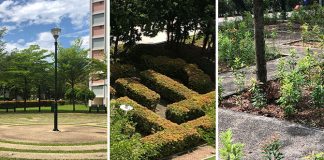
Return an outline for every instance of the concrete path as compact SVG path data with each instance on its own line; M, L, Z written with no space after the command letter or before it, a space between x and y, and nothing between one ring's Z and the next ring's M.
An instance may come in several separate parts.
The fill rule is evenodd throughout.
M234 112L229 110L225 110L220 108L218 111L219 115L219 123L220 133L230 128L232 129L233 133L233 137L235 142L240 142L245 144L244 153L245 151L245 159L251 160L258 159L262 156L261 146L264 141L269 139L272 135L279 135L280 140L283 142L283 147L281 151L284 153L286 160L290 160L299 159L312 153L313 152L317 152L324 151L324 131L316 129L308 128L301 125L279 120L278 119L259 116L238 112Z

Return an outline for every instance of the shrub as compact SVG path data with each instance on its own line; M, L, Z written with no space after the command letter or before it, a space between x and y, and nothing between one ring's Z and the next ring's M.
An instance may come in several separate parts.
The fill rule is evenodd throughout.
M307 23L312 25L316 25L323 26L324 12L324 7L319 6L321 5L316 4L309 7L302 7L302 8L298 10L294 10L291 15L289 19L290 22L302 24Z
M135 67L129 64L123 64L115 63L110 65L110 79L112 83L114 82L119 78L123 78L136 76L138 74L136 74L137 72Z
M185 77L184 81L187 85L190 88L198 92L199 93L205 93L209 92L214 89L213 83L211 80L211 78L200 69L199 69L197 65L193 64L188 64L183 67L184 76L182 77Z
M283 153L280 152L281 146L282 148L282 144L279 140L275 139L277 140L274 140L268 144L265 145L262 149L263 149L264 159L267 160L280 160L284 159L284 157Z
M163 118L156 114L152 111L144 107L132 100L127 97L122 97L115 100L116 104L117 105L122 104L126 104L130 105L135 108L131 111L129 111L133 121L137 123L136 126L137 130L143 134L146 135L154 133L158 131L161 131L168 128L172 128L176 126L176 124L175 124L170 121Z
M315 106L315 107L322 108L324 107L324 85L318 84L320 85L316 85L316 86L313 90L311 94L312 101Z
M116 90L111 86L109 86L110 92L110 97L112 98L116 96Z
M86 87L84 87L82 88L78 90L77 89L76 96L77 100L82 102L87 106L88 106L88 102L89 100L93 100L96 96L94 92L88 88Z
M215 99L216 97L215 92L210 92L210 93L203 95L197 96L178 102L171 104L167 106L166 114L166 118L172 121L173 122L180 124L189 120L193 120L194 119L205 115L205 108L209 106L214 103L215 103Z
M221 159L232 160L241 160L243 156L243 152L244 144L240 143L233 143L232 136L232 132L229 128L226 132L221 133L220 138L222 145L224 146L220 148L220 155Z
M159 102L160 98L160 95L153 91L148 88L139 82L133 79L129 78L120 78L115 81L116 86L116 90L122 95L123 95L127 96L136 101L140 104L152 110L155 110L156 106Z
M250 91L252 95L251 101L252 99L252 105L257 108L261 108L265 106L267 101L266 98L266 97L261 87L260 86L260 82L259 82L254 79L252 79L252 88L251 86Z
M183 60L179 58L175 59L169 58L165 56L159 56L155 57L148 55L142 55L141 58L143 63L146 67L146 68L155 70L156 71L166 75L170 77L177 78L182 78L180 75L183 67L186 65L186 62Z
M150 146L141 142L141 135L135 132L135 125L131 120L130 122L130 117L121 112L117 109L115 104L111 103L111 115L110 134L111 132L110 141L110 149L111 153L110 157L111 159L126 160L131 160L146 159L147 154L152 156L152 155L156 154L157 151L152 150Z
M162 97L171 102L174 102L190 98L199 94L189 89L183 85L166 76L152 70L145 70L147 71L143 71L140 73L142 78L143 83L149 87L150 88L159 93Z

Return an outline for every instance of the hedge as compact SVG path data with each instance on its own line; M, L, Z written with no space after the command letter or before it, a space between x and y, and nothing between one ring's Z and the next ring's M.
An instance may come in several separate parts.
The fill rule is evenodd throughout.
M116 96L116 92L115 88L114 88L111 86L109 87L110 91L110 97L112 98Z
M127 96L134 100L140 104L154 111L156 109L156 105L159 103L160 99L160 95L153 91L148 88L139 82L131 78L120 78L115 81L116 87L117 92L122 95L125 96Z
M193 128L197 130L200 129L202 129L207 131L208 130L214 130L216 125L215 119L214 121L211 117L210 117L206 115L206 116L201 117L187 122L180 125L186 128Z
M146 67L147 68L152 69L156 71L166 75L170 77L177 78L181 78L182 69L186 64L186 62L180 58L174 59L164 56L160 56L154 57L150 55L142 55L141 57L141 61Z
M147 157L150 159L160 159L172 155L176 153L182 152L197 146L203 143L203 141L201 137L196 129L189 128L185 128L181 126L178 126L172 129L171 129L160 131L154 134L142 138L142 141L147 144L151 145L153 150L158 151L158 154L153 156L154 157Z
M27 107L25 108L31 107L48 106L52 106L53 103L54 105L54 100L41 100L40 102L36 100L31 100L33 101L26 101L26 105L24 101L6 101L0 102L0 108L23 108ZM64 105L65 101L61 100L58 101L59 104Z
M167 104L166 117L167 119L179 124L183 123L187 121L192 120L205 115L204 109L206 109L204 107L212 105L215 101L216 99L216 95L215 91L202 95L193 97L189 99L178 102L168 105Z
M145 70L147 71L142 71L140 74L142 78L143 83L150 88L157 92L165 99L171 102L174 102L186 99L199 95L197 92L191 90L182 84L164 75L159 73L152 70Z
M119 78L123 78L136 76L137 71L135 67L133 65L127 64L114 63L110 65L110 79L112 83L114 82Z
M199 69L197 65L193 64L187 64L189 65L185 65L182 70L184 73L183 72L183 77L185 77L185 81L184 81L187 85L190 88L200 93L206 93L211 91L214 90L214 86L212 80L211 82L211 78L200 69Z
M126 104L131 105L134 109L128 112L131 114L132 121L136 122L137 126L135 128L143 133L144 130L144 136L142 139L142 143L150 144L151 148L159 153L153 156L149 155L148 159L157 159L164 158L173 154L181 152L190 149L199 145L203 143L202 136L198 132L197 128L212 128L211 122L209 118L202 117L196 120L188 122L182 125L178 125L172 122L161 117L155 113L139 104L127 97L122 97L115 100L115 104ZM198 124L203 123L205 124Z
M159 131L170 128L173 128L178 125L166 119L161 117L152 111L142 106L133 100L127 97L121 97L115 100L115 101L117 105L122 104L124 104L131 105L134 109L128 112L132 115L131 116L133 121L137 123L136 128L141 134L148 135L156 132Z

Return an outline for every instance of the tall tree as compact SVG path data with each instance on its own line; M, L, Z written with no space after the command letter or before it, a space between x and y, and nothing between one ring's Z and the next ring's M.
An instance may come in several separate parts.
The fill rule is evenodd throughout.
M90 77L90 74L93 73L101 71L104 72L106 71L106 66L102 62L88 58L88 50L83 48L82 47L82 42L80 39L76 39L71 47L67 48L60 47L59 49L58 60L58 65L59 73L69 86L72 90L71 91L71 95L73 106L73 111L75 111L75 105L76 95L75 88L76 84L85 83L87 83Z
M261 82L266 83L267 79L267 72L265 54L265 49L264 30L264 7L263 0L253 0L254 21L254 32L255 38L256 58L256 63L257 75L257 79Z

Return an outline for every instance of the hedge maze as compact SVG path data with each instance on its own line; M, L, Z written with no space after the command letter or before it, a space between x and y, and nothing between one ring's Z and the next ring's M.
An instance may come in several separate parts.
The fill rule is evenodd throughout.
M136 131L142 135L142 142L152 145L159 154L154 157L149 158L156 159L169 156L192 148L204 143L202 131L215 130L215 120L205 113L208 108L215 104L216 94L213 88L214 85L210 77L201 70L194 64L187 64L183 59L173 59L161 56L159 57L145 55L140 58L144 61L140 65L135 67L145 69L135 74L135 73L128 77L124 75L120 73L110 73L116 75L123 75L122 77L114 77L115 81L111 83L114 88L110 89L115 91L117 99L114 100L116 106L123 104L131 105L134 109L128 112L136 124ZM155 113L156 105L159 104L161 99L167 102L166 108L165 118ZM134 68L132 65L126 65L130 68ZM111 64L114 65L121 65L119 64Z

